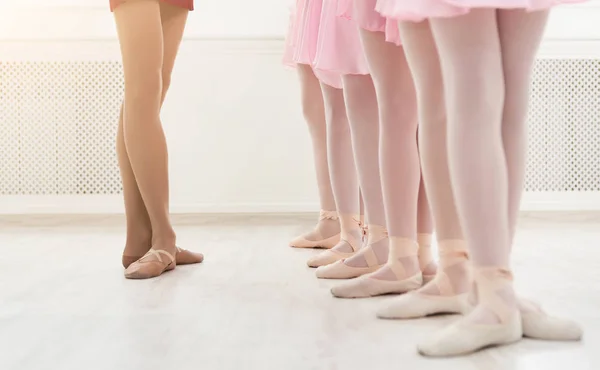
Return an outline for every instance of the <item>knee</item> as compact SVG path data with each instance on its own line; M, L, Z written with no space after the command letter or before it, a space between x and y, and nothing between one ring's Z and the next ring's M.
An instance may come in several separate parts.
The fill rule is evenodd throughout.
M348 133L350 130L346 110L344 105L337 105L325 108L325 116L326 124L328 129L332 134L337 135Z
M159 99L162 93L162 80L160 72L156 73L140 73L133 76L126 77L125 88L125 101L128 106L140 104L147 105L151 105Z

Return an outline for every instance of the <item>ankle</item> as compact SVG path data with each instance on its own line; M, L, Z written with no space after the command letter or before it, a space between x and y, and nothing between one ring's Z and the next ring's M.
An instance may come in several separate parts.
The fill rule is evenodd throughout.
M155 248L167 250L174 250L176 245L176 236L174 231L170 231L161 234L155 233L152 238L152 247Z

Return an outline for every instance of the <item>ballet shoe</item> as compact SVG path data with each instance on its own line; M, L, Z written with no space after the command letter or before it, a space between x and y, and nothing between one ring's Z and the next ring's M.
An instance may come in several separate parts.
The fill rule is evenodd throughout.
M340 240L340 233L329 237L323 237L320 232L316 229L317 235L317 240L308 240L302 235L297 237L290 242L288 246L295 248L311 248L330 249L334 247ZM336 211L327 211L321 210L320 213L319 222L325 220L340 220Z
M345 259L339 260L331 264L324 266L317 267L316 274L317 278L326 279L349 279L368 274L377 270L384 265L379 262L372 246L376 243L388 238L387 230L384 227L375 225L365 226L361 223L360 225L363 231L363 241L366 245L357 252L352 258L363 257L367 265L366 267L354 267L347 264Z
M317 255L312 257L307 261L307 265L312 268L316 268L329 265L341 260L352 257L357 251L349 242L345 240L341 240L340 243L346 243L352 247L353 251L351 252L343 252L332 249L327 250Z
M555 341L580 341L583 335L583 330L577 323L571 320L552 316L543 311L540 306L533 302L525 299L519 299L519 303L522 320L523 336L532 339Z
M128 279L148 279L160 276L162 273L175 269L176 265L176 261L172 254L163 250L150 249L143 257L129 266L125 271L125 277ZM163 261L163 256L167 258Z
M469 294L467 293L447 296L443 295L430 295L415 291L396 298L384 304L377 312L377 317L383 319L413 319L442 314L466 314L471 311L472 307L469 302Z
M391 294L398 294L411 291L418 288L422 285L422 275L419 273L407 279L396 281L391 281L371 278L370 275L365 275L338 285L331 288L331 294L338 298L365 298Z
M315 273L317 278L324 279L350 279L373 272L380 268L383 265L373 265L366 267L355 267L349 266L345 264L345 260L340 260L328 265L318 267Z
M423 277L419 270L415 275L407 271L402 261L408 258L416 258L419 246L411 239L392 237L390 240L388 262L375 272L368 274L341 284L331 289L332 295L339 298L364 298L389 294L400 294L408 292L421 287L423 283ZM385 276L389 276L390 272L396 278L393 280L388 280L377 277L380 275Z
M335 235L325 239L313 241L306 239L301 236L296 238L290 242L290 247L297 248L301 248L324 249L330 249L334 247L340 240L340 235L339 233Z
M422 277L423 284L421 285L425 285L432 281L433 281L434 277L435 279L436 274L430 275L423 274Z
M503 298L503 293L508 294L512 291L512 275L508 269L495 267L487 267L475 269L475 280L479 302L476 308L469 314L436 333L418 345L418 351L421 355L431 357L444 357L466 355L487 347L510 344L519 341L523 335L521 314L516 305L516 301L509 302ZM493 314L499 321L493 323L479 322L475 315L481 311ZM509 299L514 301L514 297Z
M204 258L203 254L193 252L177 247L176 262L177 265L183 265L203 263ZM142 256L130 256L122 255L122 263L125 269L126 269L133 263L144 257Z

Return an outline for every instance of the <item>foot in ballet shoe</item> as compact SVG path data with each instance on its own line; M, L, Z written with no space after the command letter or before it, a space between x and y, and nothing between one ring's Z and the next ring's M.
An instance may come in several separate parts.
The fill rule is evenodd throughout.
M523 337L540 340L555 341L580 341L583 335L583 331L580 325L571 320L554 316L548 314L536 303L530 300L522 298L517 298L517 305L519 312L520 310L523 332ZM469 301L471 307L469 311L473 309L477 304L478 299L476 289L472 289Z
M387 230L382 226L372 225L362 229L366 232L362 234L367 237L365 242L365 246L350 258L337 261L329 265L317 268L316 273L316 277L324 279L349 279L374 272L384 265L387 259L388 251L388 241Z
M177 247L176 260L176 264L179 265L197 264L203 262L204 258L203 254L193 252ZM122 255L122 262L125 269L127 269L130 265L144 257L145 256L135 256L137 257Z
M383 304L377 312L377 316L382 319L412 319L441 314L465 314L471 311L472 306L469 301L469 294L472 284L471 271L464 241L457 240L440 241L440 267L434 279L419 289L393 299Z
M533 302L525 299L520 298L518 302L518 306L522 317L523 335L525 337L533 339L557 341L580 341L583 335L583 329L574 321L549 315L542 310L540 306Z
M339 223L339 219L336 211L321 211L319 221L315 229L311 232L297 237L289 243L290 247L299 248L313 248L332 249L340 240Z
M316 268L329 265L341 260L352 257L359 249L359 246L351 244L349 241L342 239L334 248L322 252L317 255L312 257L307 261L307 265L312 268Z
M328 265L340 260L352 257L361 247L363 231L360 226L360 222L357 216L341 215L341 218L346 218L340 220L342 225L342 234L338 243L331 249L322 252L317 255L312 257L306 262L309 267L315 268ZM346 220L348 217L350 221Z
M523 335L521 319L512 285L512 275L508 269L493 267L475 268L475 281L477 288L478 304L470 313L433 335L418 346L419 353L425 356L436 357L456 356L469 354L488 347L509 344L519 341Z
M175 257L170 253L164 250L156 249L150 249L143 257L129 266L125 271L125 277L128 279L148 279L160 276L162 273L175 269L176 265Z
M418 266L417 253L418 247L416 243L410 239L390 237L388 262L376 271L341 284L332 288L331 291L332 295L339 298L364 298L389 294L401 294L421 287L422 283L422 275Z
M417 240L419 247L419 254L418 252L419 263L423 276L423 284L427 284L434 279L437 272L437 265L434 260L433 255L431 251L432 239L432 234L417 234Z

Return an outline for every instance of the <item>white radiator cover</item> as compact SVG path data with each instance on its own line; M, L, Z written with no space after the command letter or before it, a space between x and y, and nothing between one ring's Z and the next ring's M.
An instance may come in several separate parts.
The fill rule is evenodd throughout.
M264 37L252 39L191 36L183 42L172 85L162 116L170 147L172 212L296 212L317 210L318 206L309 137L300 113L298 85L294 73L284 70L280 63L283 39ZM0 213L122 213L121 187L114 145L119 106L122 98L123 82L117 41L111 37L66 37L13 39L0 30ZM523 209L575 210L600 208L600 40L573 38L546 39L536 64L529 121L530 144Z

